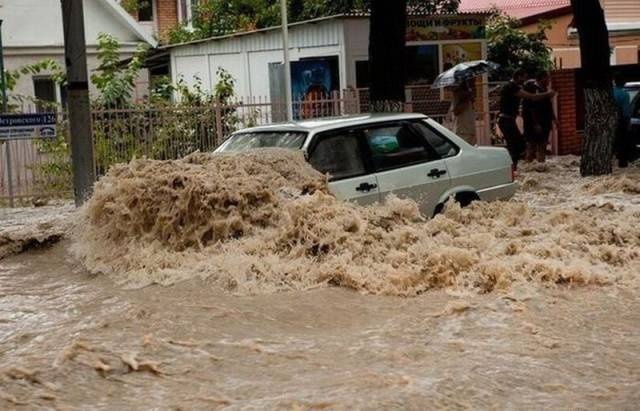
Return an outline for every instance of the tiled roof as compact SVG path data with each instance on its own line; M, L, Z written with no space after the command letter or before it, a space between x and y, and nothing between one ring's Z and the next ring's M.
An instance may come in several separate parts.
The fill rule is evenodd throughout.
M459 12L475 12L486 11L495 8L503 11L513 17L521 19L549 12L570 6L570 0L461 0L459 8Z

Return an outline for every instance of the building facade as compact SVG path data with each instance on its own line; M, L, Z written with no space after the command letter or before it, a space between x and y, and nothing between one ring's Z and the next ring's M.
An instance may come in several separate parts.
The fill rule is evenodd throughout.
M59 0L5 0L0 8L0 17L3 21L2 31L5 66L6 70L13 70L49 59L53 60L64 68L64 46L61 5ZM97 52L97 38L100 33L110 33L122 44L122 59L132 56L139 44L143 43L153 47L157 45L154 39L145 32L120 6L115 0L84 0L85 33L89 74L98 67ZM61 103L65 102L65 91L54 82L50 72L43 72L36 75L22 75L9 95L16 97ZM139 83L144 87L145 79L141 78Z
M164 43L167 39L167 35L170 30L182 23L187 24L192 20L194 11L199 0L138 0L138 9L131 12L132 16L148 34L153 36L159 41Z
M206 90L212 90L218 79L216 73L219 67L231 73L236 82L236 94L242 97L276 97L280 83L277 79L282 75L282 35L279 26L250 32L239 33L186 43L160 47L170 53L171 77L174 82L181 80L192 87L197 81ZM322 82L329 91L368 87L369 20L367 16L343 15L290 24L290 53L294 96L303 92L302 86L296 86L296 82ZM471 14L463 15L409 16L406 49L407 53L408 85L430 85L438 74L447 68L461 61L476 60L486 57L486 42L484 34L484 15Z
M580 68L580 53L578 36L573 23L573 16L569 0L461 0L460 10L467 12L487 11L496 8L522 21L522 29L527 32L536 31L538 22L545 20L551 23L551 27L547 32L547 45L551 48L554 61L557 68L562 69ZM612 65L621 66L637 64L640 59L640 0L600 0L604 11L609 34L609 41L612 49L611 60Z

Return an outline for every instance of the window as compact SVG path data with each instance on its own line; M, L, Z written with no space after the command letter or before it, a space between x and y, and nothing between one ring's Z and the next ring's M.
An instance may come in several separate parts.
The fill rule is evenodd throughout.
M452 143L447 139L430 128L425 124L421 122L416 122L414 125L419 134L423 136L427 141L432 148L436 151L438 155L442 158L452 157L458 153L458 148Z
M306 132L284 132L265 132L243 133L233 135L221 146L219 151L224 152L238 152L261 148L278 148L301 149L304 142L307 136Z
M368 59L363 61L355 61L356 69L356 88L366 88L370 86L370 80L369 63Z
M309 161L314 168L322 173L329 174L331 179L334 180L362 175L366 173L366 168L363 159L363 154L357 133L342 132L342 133L330 136L322 137L315 146L310 156Z
M432 45L422 45L420 46L409 46L406 48L407 52L407 58L406 62L407 72L407 85L431 84L435 79L439 72L438 46Z
M154 20L153 5L153 0L141 0L138 5L138 21L143 22L151 22Z
M57 103L56 95L56 91L55 82L51 78L43 77L33 77L34 90L34 94L36 101L36 108L37 112L42 112L51 111L52 108L51 105Z
M414 131L410 123L404 123L368 129L364 130L367 142L372 153L372 157L374 165L377 170L386 170L437 159L437 156L428 147L425 142Z
M194 18L199 0L179 0L179 11L180 15L179 15L181 23L190 23Z

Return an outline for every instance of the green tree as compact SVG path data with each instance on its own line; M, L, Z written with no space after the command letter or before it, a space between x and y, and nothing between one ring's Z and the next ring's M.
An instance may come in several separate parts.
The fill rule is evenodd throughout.
M201 2L195 7L192 21L173 28L168 35L170 43L178 43L228 34L238 31L248 31L278 25L280 20L280 10L279 0L206 0Z
M527 33L519 29L521 25L520 20L498 12L487 21L488 59L501 65L497 75L498 79L508 79L517 68L524 68L532 74L542 70L548 70L552 68L551 51L545 44L547 30L552 26L547 22L540 22L535 32Z
M99 65L95 72L91 77L91 81L96 87L100 94L96 101L100 105L104 107L120 107L130 104L131 99L135 85L135 81L143 65L147 50L147 46L143 45L139 45L137 50L126 65L121 64L121 45L116 38L109 34L101 32L98 36L98 55Z

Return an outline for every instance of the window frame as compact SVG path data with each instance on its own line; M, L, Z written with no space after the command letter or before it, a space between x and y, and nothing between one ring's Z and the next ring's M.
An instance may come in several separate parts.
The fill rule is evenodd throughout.
M408 119L406 120L395 120L368 124L360 126L359 127L363 136L370 160L376 173L391 171L422 164L426 164L443 159L439 154L424 137L414 129L413 124L420 122L424 119ZM369 145L365 134L364 133L364 129L375 127L376 128L382 128L395 126L404 124L409 124L411 131L433 157L432 159L427 159L416 161L394 166L392 167L378 168L373 163L373 154ZM432 130L438 134L436 130Z
M193 28L192 24L194 16L194 6L197 6L197 1L191 0L178 0L177 2L179 23L185 25L190 28Z
M338 128L327 131L319 132L310 136L310 142L306 150L307 161L309 161L314 150L322 139L345 133L358 133L358 141L362 152L365 169L365 173L346 177L336 178L329 178L330 182L359 177L377 173L391 171L422 164L425 164L458 156L461 150L460 147L428 123L426 118L416 118L418 119L390 120L370 123ZM405 123L411 125L411 130L422 143L426 150L433 155L432 159L418 161L387 168L376 168L373 159L373 154L363 130L371 128L382 128L400 125ZM416 130L414 124L421 123L435 134L445 140L456 149L456 153L450 156L442 157L423 135Z
M306 151L307 155L306 156L307 160L311 165L311 158L313 154L320 142L326 139L334 137L338 135L350 134L354 134L361 152L362 159L365 172L347 176L337 177L329 176L329 182L333 182L365 176L373 174L376 172L373 166L370 150L363 132L358 127L344 127L327 131L319 132L311 136L310 142Z
M151 8L151 12L150 19L148 20L142 20L140 17L140 9L138 9L137 14L137 20L139 23L148 24L155 23L156 19L157 10L156 7L156 1L154 0L145 0L143 1L148 1L149 7Z
M247 131L243 131L241 130L232 134L227 138L224 141L218 148L221 153L245 152L249 150L239 151L225 151L224 148L231 143L231 139L235 136L245 134L263 134L286 133L299 133L304 136L301 143L300 147L294 148L279 147L275 146L269 147L261 147L264 148L285 149L296 150L303 150L305 144L309 138L309 132L302 130L271 130L253 131L255 132ZM252 148L251 150L257 148Z
M36 103L36 111L39 113L44 112L48 112L53 111L48 107L43 107L40 102L44 102L56 105L60 104L60 97L59 92L57 85L52 76L44 75L34 75L31 80L33 88L33 93L34 99ZM51 88L54 101L49 101L38 98L37 93L36 82L47 81L51 83Z
M440 137L446 141L455 148L456 152L454 154L447 156L441 156L437 151L431 144L426 137L418 133L432 149L441 159L446 159L454 157L460 154L461 150L460 146L459 146L444 134L435 128L427 121L429 119L421 119L412 123L418 123L424 126L436 135Z

